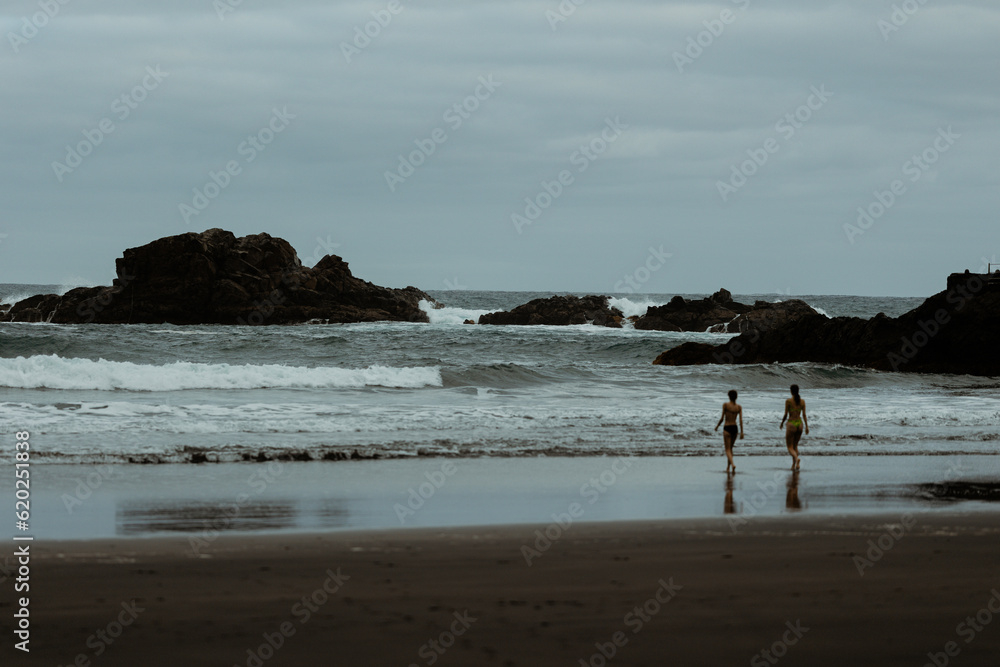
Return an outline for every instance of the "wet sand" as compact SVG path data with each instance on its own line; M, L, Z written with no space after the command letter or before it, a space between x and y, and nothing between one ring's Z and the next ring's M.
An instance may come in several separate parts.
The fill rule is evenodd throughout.
M954 665L993 664L1000 646L1000 609L1000 528L995 513L917 513L910 515L756 517L737 524L724 518L646 522L575 523L564 530L553 524L220 537L194 549L188 537L36 543L32 546L32 650L30 657L12 650L9 632L4 664L185 665L602 665L613 650L609 665L844 665L924 665L930 652ZM547 548L536 529L555 538ZM12 606L5 595L3 615L8 618Z
M314 532L544 523L577 502L583 510L576 522L607 522L724 517L726 510L747 518L793 514L890 514L951 506L930 485L1000 480L1000 456L805 456L801 474L790 473L788 456L737 457L739 474L727 480L724 455L715 457L645 457L621 460L611 457L441 459L427 458L373 461L139 465L38 465L33 472L32 530L37 539L91 539L203 532L208 529L249 532ZM0 476L0 495L13 492L13 475ZM979 499L965 505L996 506Z

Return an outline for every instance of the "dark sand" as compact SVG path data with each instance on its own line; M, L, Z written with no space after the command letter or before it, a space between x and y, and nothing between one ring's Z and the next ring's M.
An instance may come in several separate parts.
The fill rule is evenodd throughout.
M31 656L13 650L11 634L5 631L4 664L69 665L82 653L93 665L248 665L248 650L264 644L263 634L287 630L281 649L249 665L432 665L487 665L602 665L595 643L620 642L609 665L772 665L758 653L787 637L796 643L776 647L782 665L922 665L954 641L952 665L994 665L1000 652L1000 615L982 611L975 631L957 626L984 609L1000 585L1000 528L994 513L953 514L915 513L912 528L900 527L900 515L756 518L734 529L725 519L575 524L528 567L520 547L534 542L536 526L430 529L371 532L220 537L195 556L186 537L33 544ZM306 619L302 598L318 591L337 570L350 578ZM115 622L132 599L145 610L109 646L92 635L101 628L117 634ZM853 555L863 555L880 535L889 549L860 576ZM462 632L441 656L428 645L451 627ZM650 600L670 597L659 582L681 586L665 605ZM11 595L4 595L2 617L9 628ZM454 611L476 620L467 627L455 620ZM809 629L799 639L786 624ZM646 604L647 621L631 610ZM886 536L890 522L899 538Z

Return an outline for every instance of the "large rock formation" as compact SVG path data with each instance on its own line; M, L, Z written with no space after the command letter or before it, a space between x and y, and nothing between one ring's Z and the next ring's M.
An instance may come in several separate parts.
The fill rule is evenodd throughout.
M646 314L637 319L634 324L636 329L647 330L704 332L717 325L728 323L742 313L751 308L733 301L731 293L727 290L722 289L706 299L688 301L678 295L665 305L647 308Z
M816 362L866 367L881 370L938 373L962 373L991 376L1000 374L1000 285L989 283L987 277L974 274L958 274L949 279L949 289L931 297L915 309L897 318L890 318L881 313L870 320L852 317L827 318L820 315L806 315L767 331L752 329L719 346L710 346L703 343L687 343L662 353L653 363L675 365L721 363L763 363Z
M803 316L818 314L815 310L800 300L774 303L758 301L752 306L735 302L729 290L721 289L709 298L688 301L677 295L666 305L648 308L646 314L635 321L635 329L647 330L703 332L708 331L737 333L754 329L762 331L771 329Z
M806 316L818 314L816 310L802 300L795 299L787 301L774 303L762 301L756 301L752 308L742 313L724 325L718 325L720 331L728 333L741 333L756 330L762 332L774 329Z
M623 315L622 311L608 306L608 296L591 296L582 297L570 296L553 296L549 298L536 299L511 310L485 314L479 317L478 324L491 325L566 325L593 324L598 326L615 327L620 328Z
M62 295L39 295L17 302L0 320L70 323L277 324L316 321L339 323L384 320L426 322L428 317L419 307L420 300L435 301L417 288L389 289L355 278L341 257L328 255L312 268L303 267L290 243L263 233L239 238L230 232L213 228L202 233L190 233L163 238L137 248L127 249L116 263L117 277L111 287L76 288Z

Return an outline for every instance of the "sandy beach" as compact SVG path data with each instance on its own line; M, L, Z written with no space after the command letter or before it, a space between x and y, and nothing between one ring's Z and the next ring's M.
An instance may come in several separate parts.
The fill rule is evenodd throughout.
M996 548L999 528L994 514L917 513L894 516L757 518L735 529L724 519L578 524L557 535L549 525L352 532L274 536L221 536L208 553L194 554L187 538L82 541L34 544L33 641L29 664L176 665L554 665L777 664L828 665L854 664L923 665L934 652L955 665L989 664L1000 647L1000 627L991 621L1000 609L1000 555ZM538 539L547 529L554 540Z

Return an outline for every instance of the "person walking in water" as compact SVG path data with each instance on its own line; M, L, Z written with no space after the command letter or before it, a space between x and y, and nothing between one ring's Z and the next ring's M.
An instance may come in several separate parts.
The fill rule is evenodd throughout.
M809 430L807 421L805 401L799 396L799 388L796 383L790 386L792 397L786 400L784 413L779 428L784 427L787 418L787 425L785 435L787 449L792 457L792 470L798 470L800 466L800 459L798 449L798 445L803 433L808 434Z
M742 407L736 403L737 395L737 390L730 390L728 394L730 401L723 404L721 417L715 428L716 432L725 421L723 437L726 455L728 460L726 472L730 473L730 468L734 473L736 469L733 457L733 447L738 433L740 438L744 438ZM738 429L736 423L738 418L739 424Z

